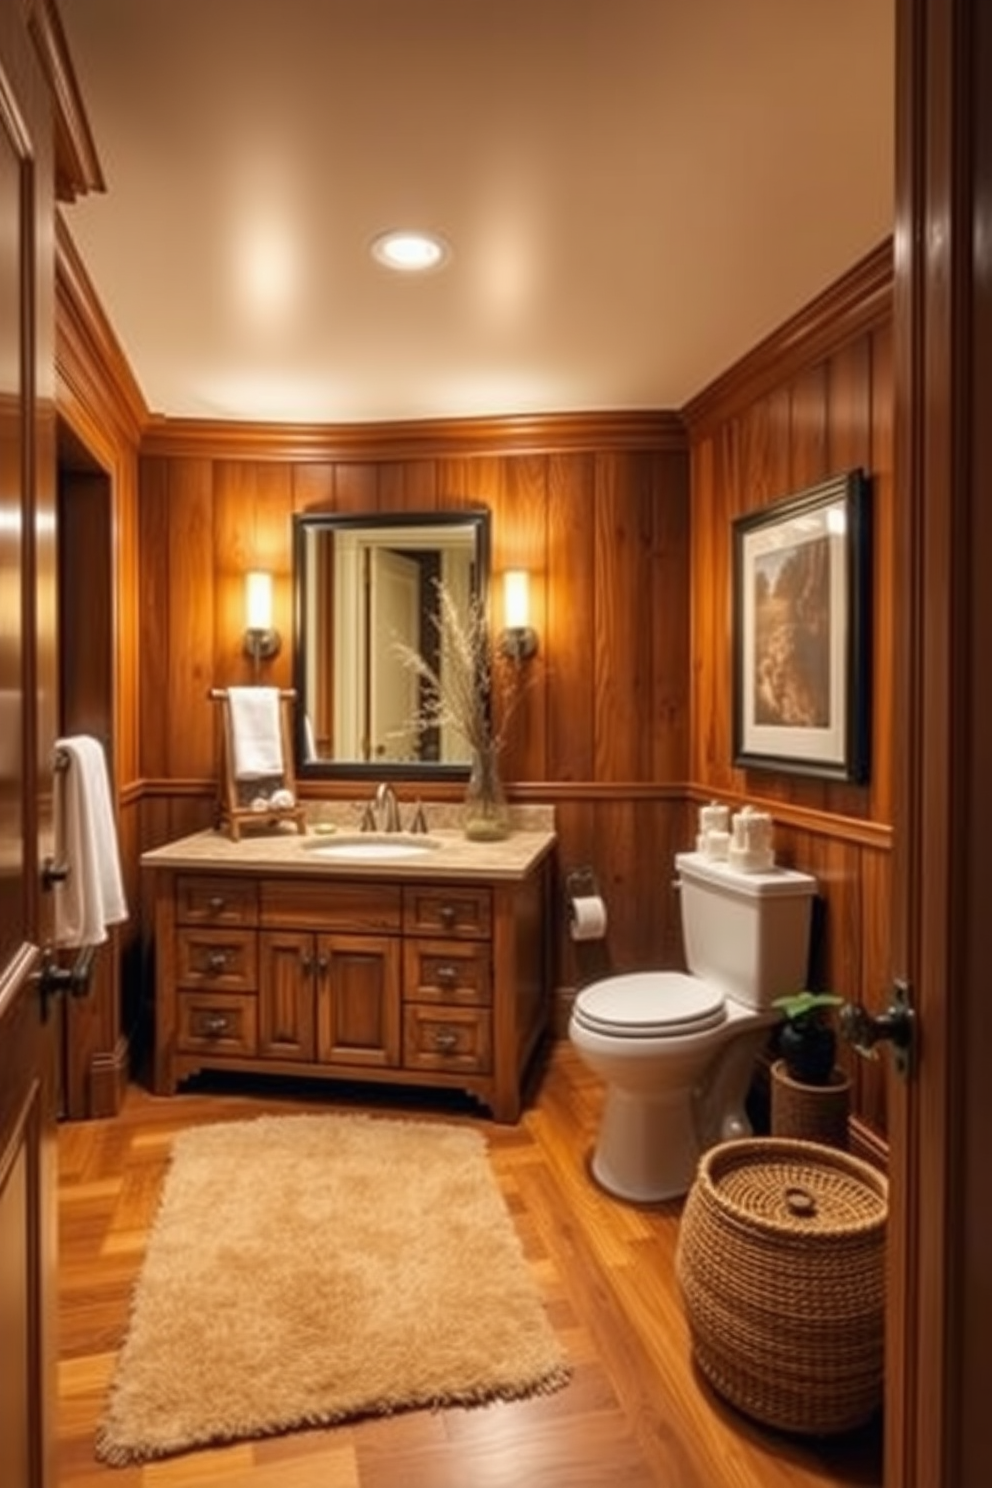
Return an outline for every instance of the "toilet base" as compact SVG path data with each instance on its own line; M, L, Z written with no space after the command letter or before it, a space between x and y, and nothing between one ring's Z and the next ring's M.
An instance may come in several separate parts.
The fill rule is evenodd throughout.
M651 1203L679 1197L689 1191L702 1151L690 1102L683 1091L676 1094L646 1095L643 1090L633 1094L613 1085L607 1091L605 1107L590 1169L599 1185L614 1196L634 1202Z

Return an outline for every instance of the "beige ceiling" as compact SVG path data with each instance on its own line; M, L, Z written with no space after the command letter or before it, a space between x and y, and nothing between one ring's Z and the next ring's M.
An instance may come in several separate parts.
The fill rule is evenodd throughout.
M335 422L516 413L678 407L891 232L893 204L893 0L61 0L61 15L109 190L64 209L67 222L152 411L166 415ZM437 229L454 247L447 269L418 279L392 277L369 257L370 240L395 225Z

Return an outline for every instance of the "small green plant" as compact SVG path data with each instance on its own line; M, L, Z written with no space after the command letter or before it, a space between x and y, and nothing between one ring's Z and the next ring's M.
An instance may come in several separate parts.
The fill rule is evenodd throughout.
M783 1018L778 1040L779 1050L790 1076L799 1083L825 1086L830 1080L836 1057L836 1032L830 1016L831 1010L844 1002L841 996L832 993L804 990L774 999L772 1006L782 1012Z

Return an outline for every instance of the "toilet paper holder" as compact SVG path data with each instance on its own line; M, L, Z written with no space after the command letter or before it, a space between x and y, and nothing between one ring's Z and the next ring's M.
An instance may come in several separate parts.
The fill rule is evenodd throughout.
M591 867L582 867L570 871L566 876L565 885L566 901L571 913L571 907L574 900L579 898L600 897L600 890L596 876Z

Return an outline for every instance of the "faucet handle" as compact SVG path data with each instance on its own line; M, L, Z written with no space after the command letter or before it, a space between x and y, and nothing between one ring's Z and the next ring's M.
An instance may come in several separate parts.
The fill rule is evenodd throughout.
M376 832L377 826L373 804L370 802L365 805L360 822L360 832Z
M409 829L410 832L416 834L425 834L429 831L424 808L422 803L418 799L414 814Z

